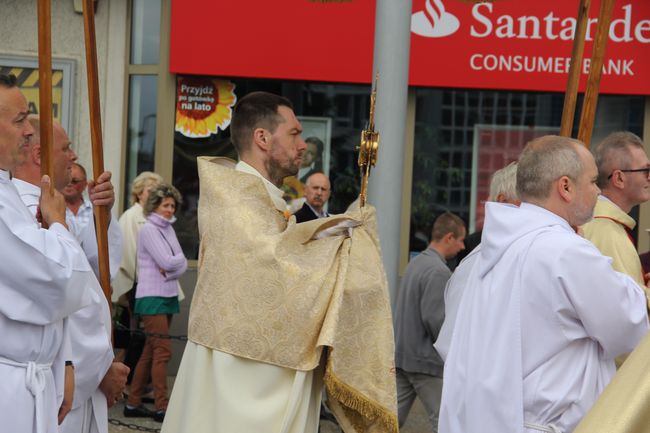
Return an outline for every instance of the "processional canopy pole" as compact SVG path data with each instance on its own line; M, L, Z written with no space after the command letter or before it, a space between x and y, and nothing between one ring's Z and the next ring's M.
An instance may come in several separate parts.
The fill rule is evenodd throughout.
M592 136L599 93L599 89L603 65L615 0L602 0L600 6L600 10L590 66L590 69L582 108L578 135L578 139L585 143L589 148Z
M595 119L602 69L613 11L614 0L601 0L595 40L592 51L590 66L579 124L578 139L588 147L590 146ZM570 137L572 131L581 69L585 42L585 37L591 0L580 0L578 9L577 20L571 63L565 96L560 135Z
M52 113L52 80L51 57L51 7L50 0L38 0L38 42L39 86L39 112L40 134L40 149L41 175L47 174L50 178L50 193L53 193L54 183L53 157L52 148L53 144ZM45 221L42 226L47 229Z
M99 91L97 57L93 0L83 0L84 31L86 54L86 64L88 88L90 124L92 151L93 175L96 180L104 171L103 150ZM108 232L109 214L106 206L94 206L94 214L98 249L99 269L99 279L110 310L111 302L110 271L108 251Z
M375 78L370 97L370 109L368 125L361 133L361 139L359 147L356 149L359 151L358 164L360 168L361 176L361 188L359 197L360 201L360 207L364 207L367 200L368 181L371 169L376 165L379 145L379 132L375 131L375 124L374 120L375 114L375 108L379 75L378 73Z

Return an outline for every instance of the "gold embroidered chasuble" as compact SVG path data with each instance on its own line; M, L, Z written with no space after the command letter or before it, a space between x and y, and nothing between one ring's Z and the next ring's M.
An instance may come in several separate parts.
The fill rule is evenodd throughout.
M201 196L198 213L201 241L198 278L189 318L189 340L206 347L238 356L291 369L308 371L316 368L326 347L325 384L333 411L345 432L397 432L393 334L390 305L376 230L374 208L353 209L343 215L297 224L276 209L261 180L255 176L233 170L222 158L204 158L198 160ZM346 221L357 226L344 234L322 237L315 235Z

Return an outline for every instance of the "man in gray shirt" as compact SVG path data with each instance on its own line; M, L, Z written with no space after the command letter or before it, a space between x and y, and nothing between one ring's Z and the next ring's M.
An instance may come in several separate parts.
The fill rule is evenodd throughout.
M417 394L425 406L434 432L437 432L437 428L442 386L443 361L433 347L444 319L444 290L451 273L445 262L464 248L464 241L466 230L462 219L447 211L435 220L429 247L410 262L403 277L394 312L394 324L396 345L395 356L399 426L403 425Z

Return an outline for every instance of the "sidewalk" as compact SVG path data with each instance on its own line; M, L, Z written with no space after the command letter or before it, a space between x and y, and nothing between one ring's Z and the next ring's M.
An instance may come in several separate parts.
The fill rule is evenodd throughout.
M405 425L400 431L402 433L427 433L431 432L426 412L417 398ZM131 424L146 428L139 431L153 431L151 429L161 429L161 423L158 423L148 418L125 418L123 415L124 402L120 402L109 409L109 419L115 419L127 424ZM321 421L321 426L320 433L340 433L341 431L337 426L327 421ZM109 433L132 433L139 430L120 426L113 425L109 423ZM169 376L169 380L170 386L170 393L173 385L174 377ZM152 409L153 405L145 405ZM190 433L188 432L174 432L177 433Z

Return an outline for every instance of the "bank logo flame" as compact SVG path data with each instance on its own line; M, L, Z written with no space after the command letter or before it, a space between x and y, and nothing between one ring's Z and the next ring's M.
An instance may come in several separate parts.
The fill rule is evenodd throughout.
M411 31L416 34L425 37L429 37L433 38L449 36L457 31L460 25L458 18L445 10L442 0L426 0L425 6L425 10L414 13L411 20Z

